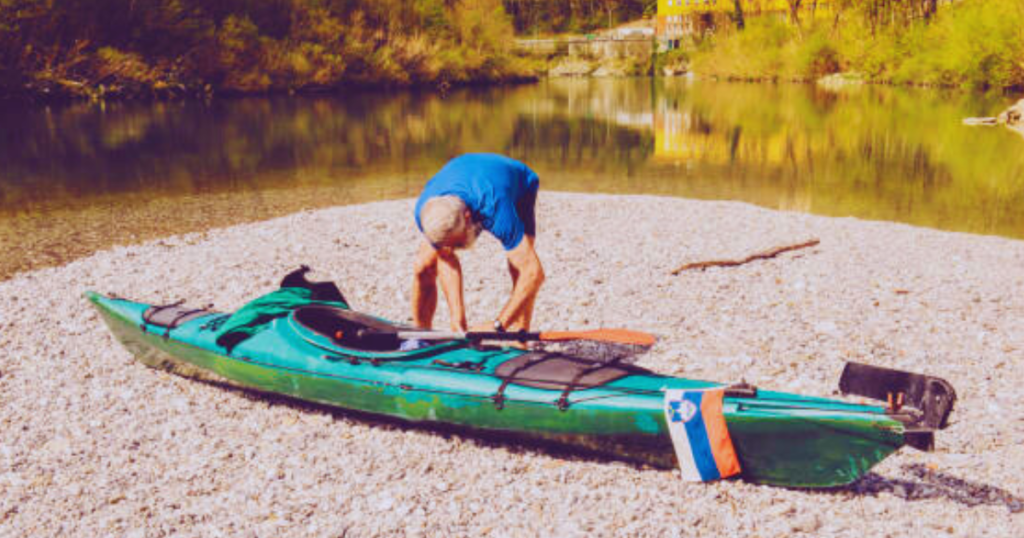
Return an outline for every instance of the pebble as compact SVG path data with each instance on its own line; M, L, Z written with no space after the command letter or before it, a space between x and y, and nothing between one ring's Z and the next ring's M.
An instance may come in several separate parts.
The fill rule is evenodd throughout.
M765 487L734 480L711 484L683 484L675 472L418 429L180 378L144 367L117 343L81 294L89 289L157 303L178 299L228 312L273 289L280 277L303 262L315 268L314 279L335 281L361 311L407 322L410 272L418 240L409 199L324 209L101 251L62 266L19 273L0 285L0 536L190 535L195 536L552 536L803 535L848 537L919 534L923 522L941 522L940 533L964 536L1024 536L1024 390L1024 290L1022 241L931 230L898 224L767 210L741 203L635 196L584 195L543 192L538 203L538 250L548 278L537 303L536 328L623 327L654 332L661 340L650 352L630 358L641 366L674 375L731 382L743 379L765 389L792 388L813 396L833 396L844 361L851 360L939 375L953 383L960 395L950 428L937 434L935 453L902 450L852 486L823 492ZM470 324L485 322L505 304L510 286L501 247L486 237L463 256ZM740 266L669 274L682 263L735 259L817 237L818 247ZM436 325L447 326L446 309L441 303Z

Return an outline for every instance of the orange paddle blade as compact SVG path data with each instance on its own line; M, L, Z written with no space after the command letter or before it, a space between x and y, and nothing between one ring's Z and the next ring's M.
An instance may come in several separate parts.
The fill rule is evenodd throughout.
M548 341L586 340L645 346L652 346L656 340L652 334L624 329L602 329L583 331L563 331L543 332L539 333L539 340Z

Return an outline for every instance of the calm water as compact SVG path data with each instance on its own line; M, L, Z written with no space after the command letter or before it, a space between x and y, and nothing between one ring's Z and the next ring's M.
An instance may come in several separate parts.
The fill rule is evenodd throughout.
M443 97L429 93L362 93L337 97L259 98L182 103L79 105L64 108L0 106L0 235L6 242L45 243L42 265L110 244L278 214L302 208L416 195L426 178L450 157L467 151L494 151L520 158L540 173L544 189L592 192L639 193L747 201L768 207L911 223L939 228L1024 238L1024 138L1005 129L962 126L963 117L995 115L1015 100L1011 97L877 87L852 88L837 94L802 85L733 84L682 80L584 80L553 80L523 87L455 91ZM59 222L76 231L75 248L61 231L38 232Z

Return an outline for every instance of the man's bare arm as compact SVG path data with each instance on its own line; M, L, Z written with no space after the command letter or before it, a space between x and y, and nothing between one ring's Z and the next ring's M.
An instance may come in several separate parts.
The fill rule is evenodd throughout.
M460 260L453 250L449 248L443 247L437 250L438 256L438 272L440 284L449 308L451 324L451 329L455 331L466 331L467 323L463 298L463 280Z
M429 243L423 241L419 248L414 266L414 272L412 294L413 321L416 326L425 329L431 329L436 308L437 294L438 257L436 252Z

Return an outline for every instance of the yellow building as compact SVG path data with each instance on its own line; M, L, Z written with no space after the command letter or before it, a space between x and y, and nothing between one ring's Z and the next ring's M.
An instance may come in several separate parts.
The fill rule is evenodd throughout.
M679 39L696 31L701 21L701 16L728 15L735 11L735 0L658 0L657 9L656 35L660 41L667 44L669 48L677 48ZM771 14L789 18L790 6L788 0L742 0L742 6L745 17ZM826 13L829 3L823 0L801 2L800 12Z
M669 48L677 48L679 39L693 32L694 15L721 12L728 12L732 10L732 0L658 0L657 11L656 34L660 40L668 42Z

